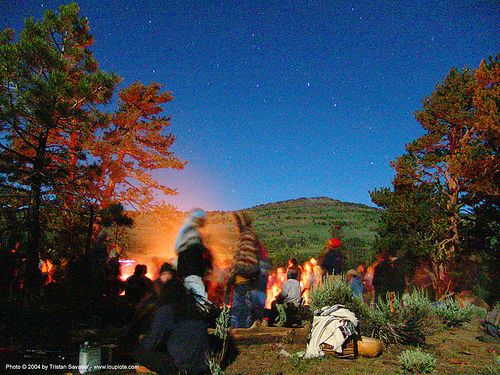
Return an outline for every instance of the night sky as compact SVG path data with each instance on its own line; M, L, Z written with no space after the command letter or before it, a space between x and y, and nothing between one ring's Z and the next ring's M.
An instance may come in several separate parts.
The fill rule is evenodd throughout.
M155 81L174 94L175 100L165 106L165 114L173 116L170 130L178 137L173 150L179 158L189 161L184 170L157 173L162 183L178 189L179 195L164 199L182 210L199 207L211 210L233 210L294 198L327 196L338 200L372 205L368 191L390 184L394 174L388 163L404 153L405 144L424 133L412 114L452 68L477 68L481 60L500 52L500 1L493 1L285 1L115 1L79 1L81 15L88 17L95 43L92 49L102 69L114 72L123 77L122 88L137 80L147 83ZM10 0L0 4L1 26L21 31L23 19L32 16L40 20L45 9L55 9L67 2Z

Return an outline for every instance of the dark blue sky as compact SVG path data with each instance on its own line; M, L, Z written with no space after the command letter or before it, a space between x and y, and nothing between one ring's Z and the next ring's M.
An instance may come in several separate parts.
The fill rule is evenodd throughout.
M179 190L179 195L165 199L183 210L198 207L214 210L234 210L293 198L327 196L335 199L372 205L368 191L378 187L389 186L394 174L388 163L404 152L405 145L423 133L412 113L421 107L421 102L453 67L477 69L482 58L500 53L500 2L495 0L477 1L261 1L147 1L133 2L117 1L79 1L82 15L88 17L95 42L92 48L101 68L124 77L123 88L135 80L162 83L176 98L164 108L172 117L171 131L179 137L173 149L180 158L189 162L183 171L166 171L158 174L162 182ZM56 9L64 1L4 1L0 6L1 26L21 31L23 19L30 16L40 19L45 9Z

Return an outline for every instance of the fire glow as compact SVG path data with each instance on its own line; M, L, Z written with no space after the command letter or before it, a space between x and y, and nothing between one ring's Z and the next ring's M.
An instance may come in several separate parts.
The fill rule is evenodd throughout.
M310 303L309 297L311 289L319 285L322 279L321 271L315 258L312 258L301 266L299 266L301 275L300 282L302 290L302 303L306 305ZM266 308L270 308L272 303L280 293L283 285L287 279L287 270L281 267L280 267L273 271L269 274L268 279L267 289Z
M46 275L45 286L53 281L53 275L55 271L55 267L51 261L47 259L41 263L40 270L44 276L45 275Z
M147 268L147 272L146 275L150 280L154 280L158 277L157 270L158 267L150 262L144 261L138 261L131 259L119 259L120 269L120 275L119 277L121 281L125 282L129 277L133 275L135 268L137 264L145 264Z
M310 303L309 297L311 289L318 285L321 281L321 271L315 259L312 258L301 266L299 266L301 275L300 282L302 290L302 303L306 305ZM123 258L118 260L120 271L119 279L124 282L133 275L136 264L145 264L148 270L146 275L149 279L154 280L158 277L158 267L159 258L154 261L150 259L139 259ZM221 267L216 266L211 274L207 278L207 290L211 301L217 304L222 304L223 297L228 270L229 266L226 265ZM283 285L287 279L287 274L288 268L279 267L269 273L266 294L266 302L265 306L268 310L272 303L280 293ZM50 260L45 260L41 265L40 269L47 277L46 284L50 283L53 279L53 275L55 268Z
M310 303L309 298L310 290L319 284L321 280L321 272L315 259L312 258L300 267L301 271L301 275L300 282L302 290L302 303L306 305ZM269 309L272 303L280 293L283 285L287 279L287 268L279 267L269 273L266 294L266 303L265 307ZM217 295L226 287L220 283L225 283L228 270L228 267L222 268L217 267L207 279L208 283L207 288L210 299L216 303L222 301L222 297ZM157 279L157 267L149 262L143 260L125 259L120 259L120 280L125 281L132 275L137 264L147 264L148 271L146 276L152 280Z

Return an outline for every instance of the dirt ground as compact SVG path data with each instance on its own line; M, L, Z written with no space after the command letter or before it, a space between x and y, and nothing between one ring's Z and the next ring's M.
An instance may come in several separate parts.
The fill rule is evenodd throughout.
M412 348L385 347L381 355L376 358L359 357L355 359L342 359L329 355L324 357L307 360L299 358L296 354L305 350L309 332L308 328L279 328L259 327L254 329L230 331L239 352L232 363L224 371L224 375L251 374L276 375L313 374L402 374L398 359L398 355L404 350ZM437 374L473 374L477 375L488 374L487 367L493 367L494 355L500 355L500 343L492 338L486 342L479 340L480 333L478 329L479 323L479 318L459 328L442 329L427 338L426 345L423 350L437 357ZM145 374L143 367L136 370L109 370L91 373L95 375L109 375L113 374L126 375ZM7 371L6 373L22 374L27 373L33 374L42 373L46 375L55 374L77 375L79 371L67 369L66 371ZM63 363L78 363L77 351L74 355L66 358ZM31 363L25 358L21 364ZM46 336L47 343L52 340ZM4 366L0 372L4 374ZM37 363L34 358L33 363Z
M305 350L307 335L303 330L298 329L286 336L278 338L275 343L271 342L260 344L239 344L237 348L241 351L236 359L225 371L225 375L238 374L327 374L402 374L398 359L398 355L407 348L386 347L378 358L340 359L329 355L324 357L310 360L301 359L297 356L287 357L283 351L293 354ZM500 342L483 342L479 340L478 319L461 327L456 328L444 329L427 338L427 346L422 350L437 356L437 374L487 374L487 367L492 367L494 355L500 355Z

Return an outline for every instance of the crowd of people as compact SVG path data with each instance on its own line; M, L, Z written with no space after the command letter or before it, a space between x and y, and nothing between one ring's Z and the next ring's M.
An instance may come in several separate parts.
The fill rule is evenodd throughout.
M324 276L345 274L353 293L364 297L366 302L380 299L384 301L389 293L401 293L406 286L395 261L386 254L380 254L376 262L368 268L362 263L355 269L346 270L346 263L340 239L331 237L318 263L313 259L301 266L295 258L290 258L283 272L285 276L278 294L269 302L269 282L273 279L267 252L254 229L251 216L245 211L233 212L232 217L237 235L237 245L223 282L223 297L215 304L211 301L207 292L207 277L214 266L211 252L205 244L201 232L207 220L207 215L201 208L190 212L181 226L174 245L175 256L171 263L165 263L157 270L158 276L155 280L149 279L147 265L136 264L133 274L124 281L120 279L119 254L110 252L110 245L105 230L99 234L95 247L78 262L69 262L67 280L70 285L73 277L76 289L82 289L83 283L89 280L94 281L92 294L101 307L102 327L106 328L115 324L123 325L125 330L123 343L137 362L160 374L184 372L189 373L209 373L206 360L209 343L208 327L214 324L222 303L230 307L230 328L248 328L254 325L295 326L300 324L299 310L306 300L308 293L323 282ZM126 311L116 323L116 310Z
M286 278L280 285L280 291L269 301L269 287L278 277L272 275L271 267L266 250L254 229L251 216L245 211L233 212L232 217L237 235L237 244L228 269L217 268L217 272L226 275L217 287L223 290L220 300L213 302L207 291L207 277L214 268L212 253L205 243L200 230L206 225L207 215L203 210L197 209L190 212L181 226L174 246L175 256L171 263L163 263L159 269L157 279L151 280L148 276L147 265L136 264L133 274L124 281L120 279L119 253L109 251L110 246L105 230L99 234L94 248L77 262L68 262L66 281L68 285L74 284L76 290L86 288L85 283L89 282L91 295L101 307L102 328L116 324L117 306L126 307L119 323L124 325L123 343L137 362L160 374L180 373L199 374L210 373L207 362L210 338L207 331L210 325L213 329L222 304L230 307L229 326L234 329L268 325L291 327L301 324L299 311L307 300L308 293L322 284L326 277L344 276L354 295L362 297L367 305L387 301L397 295L402 295L406 288L406 282L398 259L385 252L378 254L375 262L367 267L365 263L361 263L355 268L347 269L346 254L340 239L335 237L328 240L319 261L312 259L301 266L295 257L290 258L282 274Z
M133 352L138 362L159 373L182 371L190 373L203 373L208 371L205 358L208 345L207 328L210 323L203 306L210 303L204 278L212 268L212 257L209 250L205 245L200 230L206 223L206 213L202 210L193 210L187 217L179 232L175 246L176 264L165 263L161 268L158 279L153 282L144 282L145 271L141 265L136 265L136 271L125 283L125 294L128 302L137 305L128 333L129 342L134 344ZM367 303L377 299L384 300L389 293L401 293L404 289L404 282L395 262L385 254L380 254L375 264L367 268L363 262L355 269L346 270L344 256L341 250L341 241L335 237L328 241L325 252L319 264L308 263L302 268L295 258L290 258L286 270L286 280L268 309L266 305L270 268L266 251L253 228L251 216L246 212L240 211L231 214L238 236L236 250L229 267L223 302L230 307L230 328L248 328L254 325L292 326L300 324L299 311L305 292L320 284L324 276L344 274L354 294L364 297ZM320 273L313 271L320 269Z

